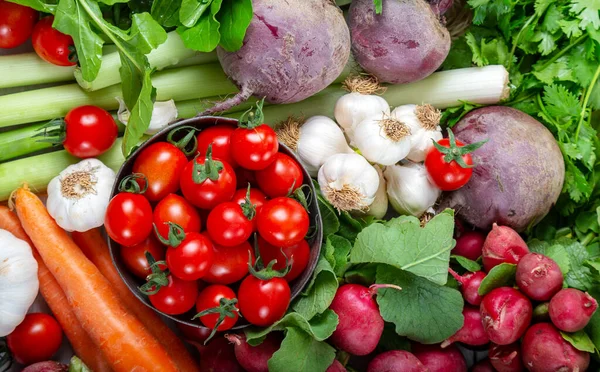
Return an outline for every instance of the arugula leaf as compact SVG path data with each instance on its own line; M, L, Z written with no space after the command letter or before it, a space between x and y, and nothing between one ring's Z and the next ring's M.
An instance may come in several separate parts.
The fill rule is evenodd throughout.
M583 351L590 353L594 353L596 349L594 344L586 332L582 330L572 333L560 332L563 338L564 339L577 349Z
M209 9L213 0L182 0L179 15L180 22L185 26L190 28L194 26L205 12Z
M569 272L570 268L570 264L569 255L563 246L559 244L551 244L547 242L543 242L536 239L534 239L528 242L528 246L531 252L539 253L546 256L550 258L556 262L560 268L564 276Z
M425 227L421 229L419 219L412 217L406 217L390 221L387 225L379 224L374 224L365 228L358 236L351 254L351 263L367 263L372 262L389 264L398 268L409 271L441 285L446 284L450 252L455 244L453 239L454 223L454 215L452 210L446 210L429 221ZM393 221L403 221L398 223Z
M220 22L215 18L221 7L222 0L212 0L209 13L208 11L203 12L197 24L189 29L182 26L178 27L177 30L186 47L195 50L203 52L209 52L215 49L219 43L221 36L219 31L220 27ZM183 9L183 2L182 4L182 11Z
M306 319L311 319L316 315L324 312L332 302L338 288L338 280L330 264L324 256L321 256L312 277L303 294L295 300L291 307L295 311Z
M323 341L330 337L337 327L338 321L338 316L331 309L326 311L310 320L308 320L301 315L293 312L287 314L281 319L270 326L265 328L259 328L253 327L245 329L247 341L250 345L255 346L261 343L266 335L273 331L281 331L290 328L297 328L306 333L318 341Z
M481 265L475 261L469 259L465 257L456 255L452 255L450 259L453 259L462 267L466 270L470 272L474 272L482 270L481 269Z
M237 50L242 47L247 28L252 20L253 15L252 0L230 0L224 2L221 10L218 14L218 19L221 25L220 31L221 33L220 46L226 50L232 52Z
M400 285L401 290L382 288L378 290L377 301L383 319L395 324L397 334L419 342L428 344L441 342L455 333L463 324L462 310L464 302L459 291L435 284L430 281L405 271L394 268L388 265L379 265L377 272L377 283Z
M135 98L135 104L131 112L128 125L126 127L122 143L122 152L127 156L138 143L148 128L151 120L153 105L156 95L156 89L152 86L150 70L146 70L143 75L142 84L139 94ZM129 65L127 69L129 73L136 70ZM124 62L127 64L128 59L122 59L122 63Z
M57 0L50 0L46 1L40 0L7 0L7 1L15 3L29 7L41 12L54 14L55 13L58 2Z
M382 12L382 4L383 0L373 0L375 7L376 14L381 14Z
M181 5L182 0L154 0L152 4L151 13L152 17L161 25L167 28L176 27L179 23L179 13Z
M516 264L503 263L496 266L490 270L486 276L482 281L478 290L479 295L483 296L485 295L494 289L505 286L509 286L514 284L516 271Z
M286 335L279 348L268 361L269 371L278 372L303 372L308 371L325 372L332 363L335 358L336 352L334 348L325 342L315 340L308 334L296 328L289 327L286 332Z

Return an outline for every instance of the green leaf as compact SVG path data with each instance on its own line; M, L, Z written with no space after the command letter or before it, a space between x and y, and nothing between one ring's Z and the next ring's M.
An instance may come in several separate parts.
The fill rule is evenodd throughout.
M70 360L70 362L68 372L92 372L85 364L81 359L76 356L73 356Z
M405 271L397 269L387 265L380 265L377 270L377 283L399 285L403 290L382 288L378 290L377 301L383 319L395 324L397 334L418 342L428 344L441 342L452 335L462 327L463 321L462 311L463 307L463 300L460 292L454 289L435 284L425 279Z
M311 319L316 315L324 312L330 305L338 288L338 280L330 264L323 255L317 264L311 280L304 293L295 300L291 307L306 319Z
M600 0L571 0L571 5L570 10L577 15L581 22L579 26L581 29L585 29L589 24L596 29L600 29L600 18L599 14L600 8Z
M379 346L383 348L385 351L396 350L403 350L410 351L411 349L410 341L405 337L398 335L395 330L395 325L392 323L387 323L387 321L384 325L384 329L380 341Z
M219 29L220 29L220 24L215 16L219 11L221 6L222 0L212 0L210 8L210 12L204 12L196 25L190 28L186 28L182 26L177 28L177 31L181 37L184 44L187 48L203 52L209 52L214 50L219 43L221 37Z
M346 283L359 284L366 286L368 286L375 283L376 275L376 271L379 264L373 263L363 264L355 266L344 273L344 279Z
M375 7L376 14L380 14L382 13L382 9L383 5L382 6L383 0L373 0Z
M323 224L323 236L326 237L330 235L338 232L340 227L340 223L336 212L330 204L323 198L321 194L318 194L318 206L320 211Z
M574 333L560 332L563 338L568 342L574 347L579 350L590 353L594 353L596 349L593 342L585 331L581 330Z
M516 271L516 264L502 263L492 268L483 280L480 285L478 292L482 297L494 289L505 286L511 286L514 284Z
M465 257L456 255L452 255L451 258L455 260L458 264L466 270L472 272L480 271L481 269L481 265L475 261L469 259Z
M573 71L569 64L570 62L567 57L562 57L541 70L535 70L535 69L538 64L534 65L534 70L532 73L533 75L545 84L549 85L556 81L574 81ZM546 62L540 61L539 66L543 65Z
M149 126L152 114L153 104L156 94L156 89L152 86L150 70L146 70L143 76L142 87L136 102L132 109L128 124L125 130L122 143L122 151L125 156L128 156L133 148L139 143Z
M54 14L55 13L58 2L57 0L41 1L43 0L7 0L7 1L26 6L34 9L41 12Z
M309 321L300 314L293 312L287 314L281 319L270 326L265 328L260 328L252 327L245 330L248 343L254 346L260 344L266 335L273 331L282 331L288 328L296 328L301 330L313 338L318 341L323 341L330 337L337 327L338 321L338 316L331 310L327 310L321 314L316 316Z
M326 240L326 247L331 247L331 250L333 262L333 269L335 273L338 277L342 277L349 266L349 255L352 248L352 244L346 239L340 236L334 235L330 235Z
M585 331L588 335L592 342L595 346L595 348L600 350L600 311L596 311L585 328Z
M365 220L361 218L354 218L349 212L344 211L339 214L340 228L337 234L353 242L361 231L370 224Z
M167 38L167 34L161 25L155 21L149 13L146 12L142 13L137 13L132 16L132 26L129 33L130 38L129 43L132 46L139 52L143 54L147 54L152 50L156 48L161 44L165 42Z
M181 5L182 0L155 0L152 4L151 13L152 17L161 25L167 28L176 27L179 23L179 13Z
M281 344L280 348L276 351L268 362L269 372L303 372L308 371L325 372L332 363L335 358L336 352L334 348L325 342L315 340L308 334L296 328L288 328L284 339Z
M575 220L575 224L579 230L583 233L588 233L586 232L590 231L597 233L600 233L600 223L598 219L598 215L597 211L584 211L579 213Z
M558 84L554 84L544 87L544 91L543 100L546 105L547 111L553 116L560 118L566 118L577 117L579 114L579 103L577 97L562 85Z
M544 255L550 258L556 262L560 268L564 276L570 271L570 265L569 256L567 252L563 246L559 244L552 244L534 239L530 241L529 240L528 245L530 251Z
M589 267L585 265L586 261L590 258L588 253L584 246L579 242L566 238L561 238L556 241L557 244L561 244L564 248L569 256L570 266L571 268L564 278L569 287L578 289L585 291L592 288L593 286L592 274Z
M218 19L221 24L220 30L221 34L220 45L226 50L232 52L239 50L242 46L246 31L253 17L253 10L251 0L232 0L224 2L221 10L218 14Z
M365 228L358 236L351 254L351 263L365 263L372 262L388 264L413 273L441 285L446 284L450 252L455 244L453 239L454 223L454 215L452 210L446 210L429 221L425 227L421 229L419 220L415 218L405 218L392 220L387 225L379 224L374 224Z
M179 12L179 19L181 23L185 26L190 28L194 26L198 21L202 15L204 15L211 5L212 0L181 0L181 6Z
M442 70L451 70L461 68L472 67L472 58L473 58L471 50L466 42L465 37L460 37L452 42L450 50L447 56L442 65Z

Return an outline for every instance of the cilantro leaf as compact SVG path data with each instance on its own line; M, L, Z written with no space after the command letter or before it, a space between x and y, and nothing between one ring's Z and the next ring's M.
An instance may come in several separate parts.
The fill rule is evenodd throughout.
M218 14L218 19L221 25L220 30L221 34L220 45L226 50L232 52L237 50L242 47L247 28L252 20L253 15L252 0L231 0L223 2L222 9Z
M559 244L552 244L535 239L528 242L528 246L531 252L539 253L544 255L550 258L555 261L560 268L564 276L569 272L570 268L570 264L569 255L563 246Z
M481 283L478 292L482 297L494 289L501 287L510 285L514 283L515 279L516 269L516 264L503 263L498 265L491 269Z
M325 342L315 340L308 334L296 328L289 327L286 332L286 335L279 348L268 361L269 371L276 372L302 372L306 371L325 372L332 363L335 358L336 352L334 348Z
M565 281L569 287L578 289L585 291L593 287L593 282L592 273L586 263L586 261L590 258L588 253L584 246L579 242L565 238L561 238L556 241L557 244L561 244L564 248L569 256L569 259L571 268L565 276Z
M546 105L546 108L551 115L558 118L571 118L579 116L579 102L576 96L568 90L563 85L557 84L553 84L544 87L544 94L542 99Z
M585 29L589 24L596 29L600 29L600 19L599 15L600 7L600 0L571 0L570 10L577 15L581 22L579 26L581 29Z

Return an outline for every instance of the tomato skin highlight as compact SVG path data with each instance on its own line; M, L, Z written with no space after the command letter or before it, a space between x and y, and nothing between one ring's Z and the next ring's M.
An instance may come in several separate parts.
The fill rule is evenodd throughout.
M213 263L214 251L212 242L203 234L191 232L193 233L186 233L185 239L177 246L168 248L166 254L166 262L171 274L182 280L193 281L200 279L208 272Z
M214 253L214 258L213 263L207 274L201 279L209 283L229 285L243 279L248 273L248 261L250 256L254 265L255 259L253 249L249 243L246 241L239 245L230 247L223 246L213 243Z
M193 205L202 209L212 209L217 205L231 200L236 189L236 176L232 167L227 162L217 159L213 160L219 161L223 164L223 168L219 173L218 179L214 181L209 178L198 184L193 181L194 162L204 164L206 159L199 157L187 163L181 174L180 181L181 190L185 198Z
M196 311L201 312L208 309L219 307L221 298L232 299L236 298L235 293L228 287L224 285L215 284L205 287L200 293L196 302ZM219 318L219 314L209 314L199 317L201 323L206 327L212 329L214 328ZM236 323L239 317L238 312L234 311L235 317L226 317L216 330L223 331L231 329Z
M77 64L69 60L70 52L69 47L74 47L74 42L71 36L62 33L52 27L54 16L49 16L41 19L35 26L33 30L32 39L33 47L38 56L47 62L59 66L73 66Z
M162 287L156 294L147 296L151 303L156 309L166 314L175 315L183 314L193 308L198 294L198 283L195 281L185 281L177 278L170 274L168 277L169 282L167 286Z
M153 221L161 237L168 240L168 237L170 228L167 222L172 222L180 226L185 233L194 232L199 232L201 228L201 219L197 210L188 202L182 197L176 194L169 194L156 205L153 214Z
M144 194L150 201L159 201L171 193L176 193L179 189L179 179L182 172L188 161L187 157L180 149L168 142L158 142L149 146L141 152L134 162L133 169L133 173L140 173L145 175L148 180L148 188ZM138 180L138 183L143 187L143 181Z
M65 150L74 156L82 159L99 156L111 148L118 136L118 128L112 116L105 110L95 106L87 105L77 107L68 112L65 118L65 139L63 143Z
M259 251L265 265L269 263L273 260L277 260L276 264L272 267L276 270L283 270L286 265L286 256L288 261L292 265L290 271L283 278L289 282L290 282L300 276L307 267L310 256L310 247L306 240L303 240L291 246L281 248L270 244L260 236L258 238L258 243Z
M213 158L221 159L230 164L233 168L237 168L238 166L231 153L231 147L230 142L231 134L237 129L233 126L227 125L216 125L202 130L197 136L198 144L198 153L201 158L205 157L208 146L212 144L212 154Z
M302 169L296 161L288 155L281 153L277 153L273 162L264 169L255 172L258 185L263 192L270 198L285 196L301 187L303 183L303 174Z
M295 200L285 197L279 197L271 200L264 204L258 212L256 217L258 230L259 234L269 243L278 247L287 247L298 243L305 238L309 228L309 218L308 214L302 205Z
M164 260L166 248L151 234L145 240L138 244L128 247L122 246L120 249L120 256L123 262L129 271L136 276L144 280L151 272L148 262L145 256L145 252L150 253L155 260L158 261ZM166 267L161 266L161 270Z
M219 245L230 247L239 245L248 240L253 231L253 223L245 216L241 206L234 202L228 202L217 205L209 214L207 221L207 231L212 240Z
M152 210L149 202L143 195L125 192L121 192L114 197L109 203L106 213L105 220L105 227L108 235L115 241L123 246L129 247L140 243L146 239L152 231Z
M444 159L444 155L433 146L427 153L424 164L428 172L430 181L439 188L444 191L451 191L459 189L468 183L472 175L473 168L462 168L454 159L448 164ZM462 156L465 163L471 166L473 163L471 154L466 154ZM437 142L444 147L450 147L449 139L443 138ZM463 147L465 143L455 140L458 147Z
M265 327L272 324L283 317L289 306L291 293L288 282L281 278L274 278L267 280L262 280L252 276L248 276L242 282L238 291L238 304L241 314L250 323L257 326Z
M232 155L235 160L241 167L251 170L259 170L265 168L274 160L279 148L279 145L276 134L272 128L265 124L261 124L252 129L238 128L231 134L231 149Z
M28 313L25 318L6 339L7 345L16 361L21 364L27 365L48 360L57 352L61 345L63 333L59 324L52 316L42 313Z
M17 47L25 43L32 33L39 16L38 12L31 8L3 0L0 0L0 48L4 48L9 49Z

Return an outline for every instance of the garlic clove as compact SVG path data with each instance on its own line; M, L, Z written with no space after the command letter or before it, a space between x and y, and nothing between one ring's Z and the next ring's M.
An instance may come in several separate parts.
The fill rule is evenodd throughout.
M355 144L366 159L373 163L384 165L393 165L406 157L410 151L411 143L411 130L406 124L388 115L378 114L367 118L357 125L355 132Z
M434 205L441 193L441 190L431 183L428 178L426 169L424 165L415 163L408 163L403 165L395 165L387 167L384 172L384 176L387 182L387 192L390 204L399 213L405 215L411 215L419 217L427 210Z
M411 140L411 149L406 158L414 162L419 162L424 161L427 153L433 146L432 140L437 141L442 138L441 127L438 125L441 117L441 112L429 104L421 105L414 105L410 104L397 107L392 111L391 116L404 123L410 128L412 133Z
M334 114L336 121L343 129L348 139L353 143L355 135L355 130L357 125L366 118L374 115L383 114L390 115L390 106L385 99L379 96L373 95L366 95L358 93L349 93L339 98L335 105Z
M365 212L361 211L355 212L356 215L361 216L372 216L378 219L382 219L386 214L388 209L389 203L387 193L387 184L380 166L375 165L374 167L379 175L379 185L372 204L371 204Z

